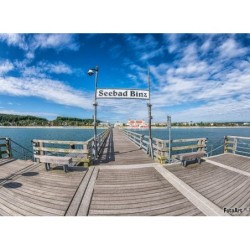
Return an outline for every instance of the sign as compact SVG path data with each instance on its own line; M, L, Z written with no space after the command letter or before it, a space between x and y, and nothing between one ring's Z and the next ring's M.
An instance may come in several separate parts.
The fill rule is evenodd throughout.
M149 92L148 90L132 89L97 89L96 92L96 98L113 99L113 98L118 99L144 99L148 100L149 98Z

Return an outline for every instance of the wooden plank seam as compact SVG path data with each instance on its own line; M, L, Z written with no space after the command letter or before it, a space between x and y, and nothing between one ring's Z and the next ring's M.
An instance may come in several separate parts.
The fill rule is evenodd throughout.
M207 159L204 160L209 163L225 169L241 174L246 176L250 177L250 173L236 168L228 166L224 164L220 163Z
M202 212L206 215L209 216L229 216L228 214L224 213L222 209L217 206L206 198L192 188L173 174L169 171L161 166L156 166L155 169L171 184L181 193L193 204Z

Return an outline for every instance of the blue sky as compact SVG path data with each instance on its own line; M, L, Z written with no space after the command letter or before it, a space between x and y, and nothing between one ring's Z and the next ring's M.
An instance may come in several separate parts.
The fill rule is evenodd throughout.
M172 115L172 121L250 121L250 34L244 34L0 34L0 113L26 114L45 117L51 120L58 116L66 116L84 118L92 117L93 113L94 83L94 78L87 75L88 69L97 65L99 66L99 80L98 84L100 88L130 88L147 89L147 68L150 67L151 73L151 95L153 122L166 121L167 114ZM106 100L98 99L98 119L105 121L127 121L127 119L147 119L146 100Z

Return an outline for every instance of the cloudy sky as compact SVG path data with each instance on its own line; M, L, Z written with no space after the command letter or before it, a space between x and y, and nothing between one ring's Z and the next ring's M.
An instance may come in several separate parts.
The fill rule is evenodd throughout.
M94 86L94 78L87 75L88 68L99 66L99 80L98 84L100 88L128 88L147 89L147 70L150 66L151 74L151 90L152 114L155 122L160 121L165 121L167 114L172 115L172 121L250 121L250 34L245 34L0 34L0 113L23 114L29 114L53 119L57 116L66 116L84 118L92 117L93 112ZM98 119L105 121L125 121L129 119L147 119L146 100L108 100L98 99Z

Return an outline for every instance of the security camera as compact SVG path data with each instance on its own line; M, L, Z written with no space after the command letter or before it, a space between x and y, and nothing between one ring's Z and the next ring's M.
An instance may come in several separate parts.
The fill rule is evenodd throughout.
M90 69L89 71L88 69L88 75L91 76L94 74L94 70Z

